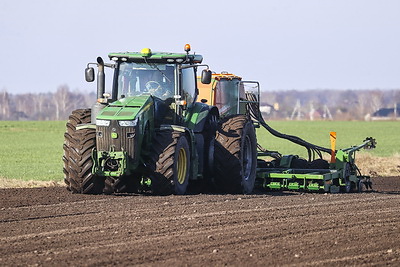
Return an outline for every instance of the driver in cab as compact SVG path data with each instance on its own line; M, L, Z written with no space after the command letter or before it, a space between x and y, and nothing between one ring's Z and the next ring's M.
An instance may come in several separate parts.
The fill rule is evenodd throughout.
M145 76L141 79L143 82L143 84L141 84L141 88L145 88L145 92L146 91L152 95L158 97L162 99L165 99L173 96L173 84L172 79L168 77L163 73L159 71L145 71Z

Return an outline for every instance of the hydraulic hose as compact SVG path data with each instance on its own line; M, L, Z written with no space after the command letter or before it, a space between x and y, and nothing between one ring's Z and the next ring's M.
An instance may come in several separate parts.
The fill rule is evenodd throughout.
M263 118L261 113L259 109L259 101L254 93L246 93L246 98L249 103L247 103L247 108L250 115L253 120L257 121L261 125L273 135L279 138L285 139L297 144L306 148L308 153L309 161L312 161L317 154L319 158L322 158L322 152L326 153L331 154L331 149L315 145L308 142L296 136L284 134L274 129L267 124Z

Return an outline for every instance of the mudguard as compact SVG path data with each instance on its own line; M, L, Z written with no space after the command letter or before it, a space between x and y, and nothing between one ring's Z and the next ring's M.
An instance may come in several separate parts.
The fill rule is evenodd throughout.
M197 133L202 132L205 126L210 114L211 114L215 115L218 119L219 115L218 108L214 106L210 106L202 103L196 102L192 108L191 110L191 114L187 117L186 124L189 129L193 130L194 133Z

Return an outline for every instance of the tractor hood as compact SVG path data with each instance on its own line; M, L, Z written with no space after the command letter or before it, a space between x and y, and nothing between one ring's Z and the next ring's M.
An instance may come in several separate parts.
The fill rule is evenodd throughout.
M132 120L137 118L139 113L148 110L152 106L153 100L150 95L143 95L141 96L136 96L123 98L112 103L108 106L101 110L101 112L97 115L97 119L108 120Z

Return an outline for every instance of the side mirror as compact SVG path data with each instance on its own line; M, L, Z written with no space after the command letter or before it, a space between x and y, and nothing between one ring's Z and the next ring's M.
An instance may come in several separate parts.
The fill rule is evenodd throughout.
M95 78L94 68L90 67L87 67L85 70L85 78L87 82L92 82L96 79Z
M209 84L211 83L212 73L210 70L206 69L205 68L202 72L201 78L201 82L204 84Z

